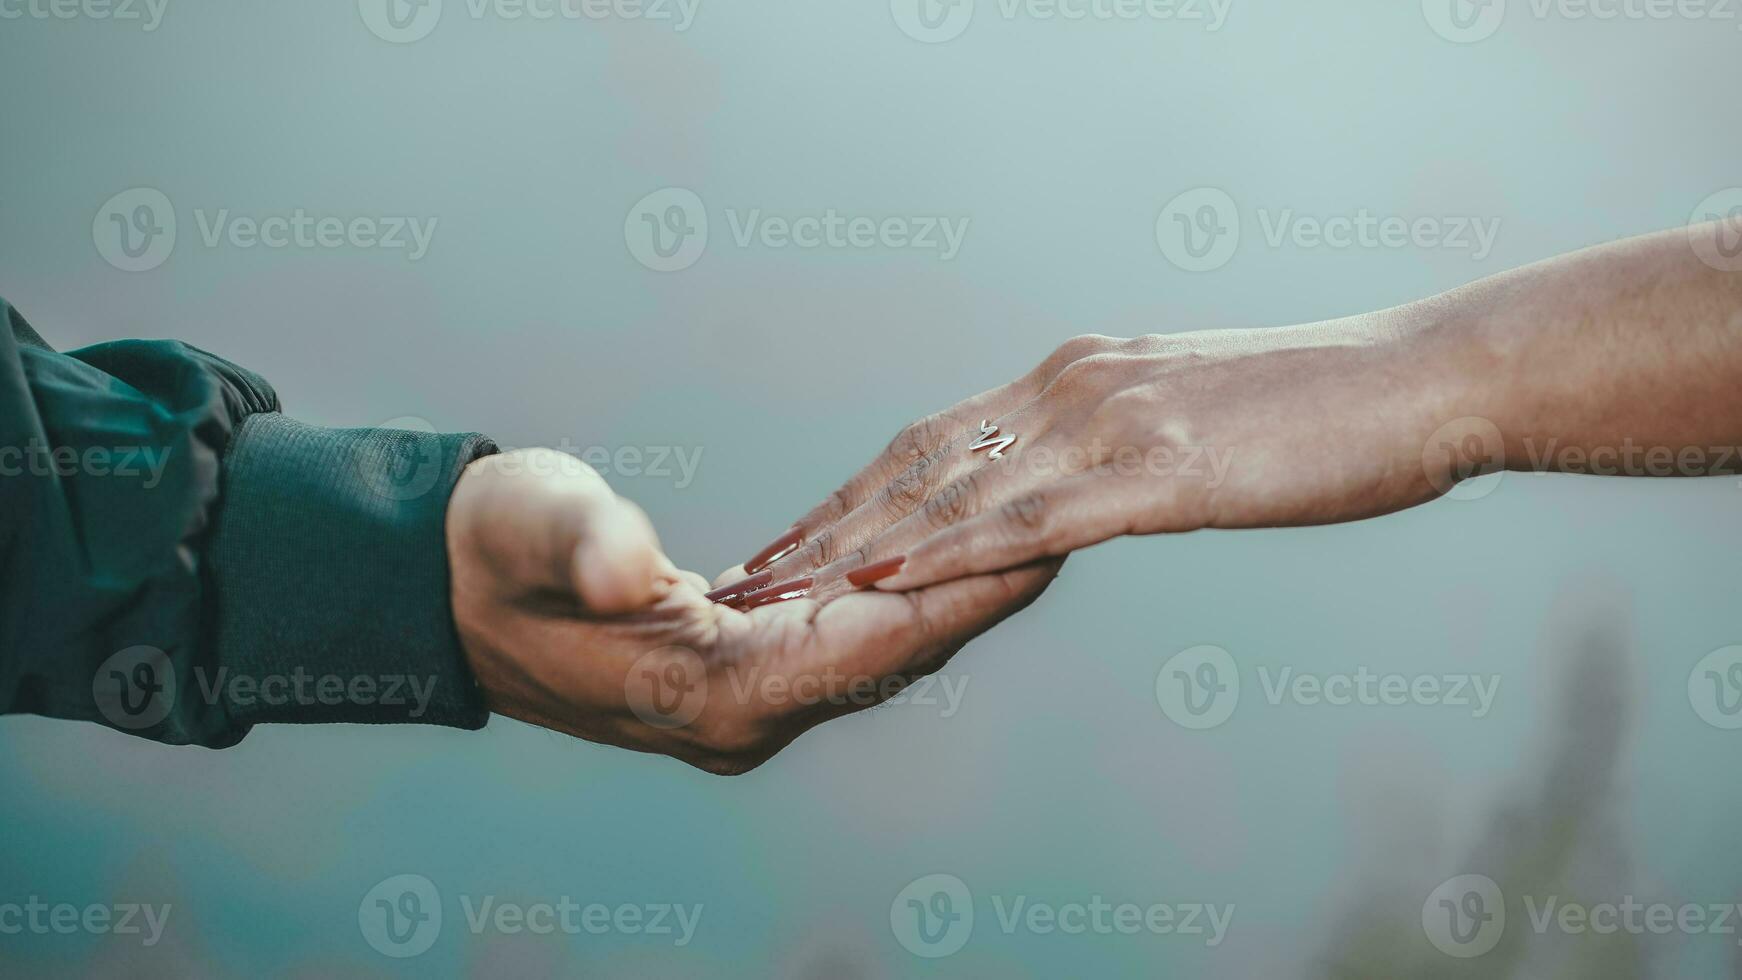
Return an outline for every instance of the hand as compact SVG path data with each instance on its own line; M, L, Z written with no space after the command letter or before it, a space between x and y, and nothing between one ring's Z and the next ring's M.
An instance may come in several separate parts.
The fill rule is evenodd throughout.
M810 595L825 598L876 579L879 589L902 590L1059 556L1117 535L1326 523L1382 514L1430 499L1470 472L1456 472L1456 459L1424 462L1424 447L1441 423L1458 416L1451 385L1426 378L1422 348L1435 340L1404 312L1295 328L1206 332L1123 340L1089 335L1068 341L1030 374L910 425L873 461L746 567L753 572L788 545L794 549L768 566L759 579L780 583L812 578ZM997 461L969 447L980 439L982 419L1017 439Z
M453 610L458 633L491 710L586 739L672 756L716 774L747 772L819 722L886 700L914 678L936 670L967 641L1030 603L1055 576L1059 561L1042 561L1003 573L971 577L902 595L863 594L826 605L803 599L744 612L707 601L702 577L677 570L663 554L651 524L637 506L615 495L597 474L574 457L547 450L525 450L481 459L469 465L450 499L447 528Z

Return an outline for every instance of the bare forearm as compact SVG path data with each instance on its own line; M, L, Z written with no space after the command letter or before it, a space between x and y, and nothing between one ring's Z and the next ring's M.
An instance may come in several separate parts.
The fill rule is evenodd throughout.
M1467 413L1491 420L1504 436L1508 468L1650 475L1699 475L1737 471L1742 465L1725 447L1742 446L1742 275L1708 266L1690 246L1687 230L1674 230L1577 252L1499 275L1418 305L1439 326L1432 341L1460 379Z

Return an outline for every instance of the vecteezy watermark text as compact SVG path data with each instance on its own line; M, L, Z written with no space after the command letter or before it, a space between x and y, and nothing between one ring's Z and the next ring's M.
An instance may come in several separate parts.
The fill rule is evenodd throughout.
M1362 664L1351 672L1298 672L1292 665L1276 669L1260 664L1257 675L1264 701L1273 707L1288 703L1307 708L1336 708L1359 707L1394 708L1413 706L1467 710L1474 719L1487 718L1496 700L1501 681L1500 675L1375 672ZM1228 651L1218 646L1200 645L1180 651L1164 662L1155 679L1155 695L1165 717L1188 729L1209 729L1221 725L1231 717L1240 700L1243 686L1239 666Z
M670 25L674 33L686 32L696 19L702 0L463 0L463 13L475 21L489 19L510 22L634 21ZM440 22L444 9L444 0L358 0L359 15L368 29L383 40L398 44L412 43L427 37Z
M970 679L967 675L881 676L843 671L831 664L805 670L769 670L759 665L716 664L714 670L697 652L680 646L657 648L639 657L625 676L624 693L633 714L652 727L668 731L695 723L712 700L738 707L783 710L803 709L824 706L867 708L884 703L939 710L940 718L951 718L960 710Z
M1736 936L1742 919L1742 904L1731 901L1713 903L1642 901L1629 893L1616 900L1589 901L1587 896L1572 901L1557 893L1542 894L1513 895L1521 901L1529 930L1536 935L1555 933L1570 936L1627 934L1635 937L1679 935ZM1482 874L1463 874L1447 879L1432 890L1423 903L1421 921L1429 943L1448 956L1473 959L1495 949L1516 916L1508 916L1507 897L1495 880Z
M415 263L429 254L440 218L433 216L315 214L300 206L283 213L244 214L221 208L196 208L193 213L200 243L207 249L328 250L344 249L398 251ZM92 238L100 257L121 271L144 272L164 264L177 245L179 224L176 209L166 194L154 188L138 187L114 194L98 210L92 225Z
M67 902L48 902L32 894L23 902L0 902L0 935L71 935L80 934L138 936L142 946L153 947L160 941L172 910L171 904L125 903L98 903L79 905Z
M1024 893L1012 895L996 894L989 896L996 927L1003 935L1027 934L1037 936L1154 936L1189 937L1211 948L1219 947L1229 932L1236 908L1233 904L1156 901L1111 901L1099 894L1059 901ZM889 918L892 932L901 946L917 956L931 960L959 952L971 939L977 919L975 897L964 881L955 875L940 873L922 876L905 885L890 903Z
M1466 215L1420 215L1380 214L1363 207L1346 214L1310 215L1289 207L1258 207L1255 216L1265 244L1274 250L1289 246L1305 250L1341 250L1416 249L1467 253L1475 261L1483 261L1492 253L1501 229L1501 218ZM1162 208L1155 222L1155 238L1164 256L1179 269L1201 273L1223 267L1233 258L1241 244L1245 222L1233 197L1219 188L1201 187L1178 194Z
M135 732L162 723L180 699L193 697L206 705L332 707L349 705L392 708L408 721L426 716L440 678L397 673L347 674L314 671L299 665L286 671L258 673L196 665L192 668L193 686L184 691L173 659L162 649L146 644L118 650L97 667L92 677L92 696L100 715L114 727Z
M623 935L655 938L680 948L694 940L705 908L701 903L634 903L580 902L566 893L548 900L516 901L489 894L481 895L461 894L458 899L467 931L473 935ZM385 879L366 891L358 906L358 924L365 941L379 953L394 958L409 958L426 952L440 937L444 922L442 894L427 876L403 873Z
M951 261L959 254L971 223L970 217L922 214L869 215L845 213L835 208L787 213L773 213L759 207L745 208L728 207L724 211L731 242L739 248L857 251L892 250L935 254L942 261ZM709 245L711 224L708 210L698 193L673 186L649 193L632 207L624 222L624 237L630 254L645 267L660 272L676 272L696 264Z
M565 437L549 447L561 454L505 455L498 464L506 474L523 473L540 476L573 475L585 467L605 476L616 476L633 479L645 478L663 480L675 477L672 486L681 491L692 485L706 447L665 445L580 446Z
M0 20L89 20L139 24L142 32L149 33L160 27L169 0L0 0Z
M1132 445L1113 446L1096 437L1086 445L1043 445L1025 446L1018 442L985 465L1038 477L1072 476L1086 474L1128 476L1142 475L1203 481L1206 488L1215 489L1223 485L1233 465L1236 451L1234 447L1183 445L1142 446Z
M170 446L52 446L33 436L21 446L13 445L0 446L0 477L30 476L67 478L81 475L130 479L144 478L139 485L144 489L154 489L161 483L172 452Z
M1528 0L1527 4L1513 5L1534 20L1660 22L1676 20L1738 23L1738 6L1734 0ZM1499 31L1507 18L1508 0L1421 0L1422 14L1434 32L1449 41L1462 44L1473 44L1487 39Z
M334 706L345 705L407 707L406 718L417 719L427 714L439 677L400 674L342 675L331 673L316 674L299 666L286 673L253 674L231 671L227 666L208 672L202 665L193 671L202 698L209 704L224 703L245 707L261 704L269 706Z
M1093 22L1131 23L1141 21L1178 23L1202 28L1207 34L1219 31L1227 21L1234 0L995 0L984 8L1006 21L1061 22L1070 23ZM891 14L898 28L906 35L921 42L933 44L951 41L966 31L975 17L976 0L890 0Z

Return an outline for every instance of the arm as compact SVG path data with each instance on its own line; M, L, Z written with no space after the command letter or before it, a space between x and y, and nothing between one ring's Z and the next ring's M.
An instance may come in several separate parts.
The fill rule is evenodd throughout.
M1705 475L1742 470L1731 448L1742 444L1742 274L1722 271L1690 248L1691 235L1735 232L1706 225L1616 243L1529 266L1406 307L1334 321L1283 328L1157 335L1126 340L1092 336L1072 339L1027 376L910 425L880 457L794 526L798 547L770 564L768 549L722 579L758 571L775 582L811 577L811 594L824 597L875 580L878 588L900 590L1064 553L1122 534L1333 523L1374 516L1427 502L1467 477L1504 467L1653 475ZM1017 440L996 460L975 446L983 418Z
M421 722L479 728L487 715L449 617L443 529L447 496L465 464L494 448L480 436L320 428L285 418L271 386L250 371L176 341L119 341L62 354L51 349L14 308L0 303L0 490L0 711L93 721L161 742L221 747L237 743L255 722Z
M1711 267L1689 248L1689 234L1724 234L1717 225L1701 229L1669 231L1578 252L1499 275L1421 304L1426 321L1442 323L1443 345L1455 384L1469 393L1470 414L1489 417L1506 439L1505 462L1508 469L1693 476L1738 472L1742 465L1709 450L1742 445L1742 274ZM1627 445L1662 449L1652 462L1642 453L1627 454ZM1678 457L1672 466L1659 465L1666 454Z
M60 355L1 302L9 326L0 340L0 712L88 720L167 743L227 747L260 722L420 722L478 728L491 710L583 738L673 756L717 774L749 771L817 723L888 700L913 678L938 668L970 639L1030 603L1057 573L1054 559L902 595L862 595L823 608L802 601L743 613L707 601L703 579L672 567L645 516L578 459L544 449L502 453L480 436L323 428L285 419L270 386L244 369L176 342L118 342Z

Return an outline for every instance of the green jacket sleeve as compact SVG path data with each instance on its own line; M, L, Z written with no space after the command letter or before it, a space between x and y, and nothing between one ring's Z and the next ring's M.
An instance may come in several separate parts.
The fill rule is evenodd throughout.
M444 528L447 499L466 462L496 450L483 436L388 429L329 429L287 419L271 386L243 368L177 341L119 341L57 354L4 299L0 304L0 481L0 711L96 722L165 743L228 747L258 722L416 722L476 728L488 717L451 623Z

